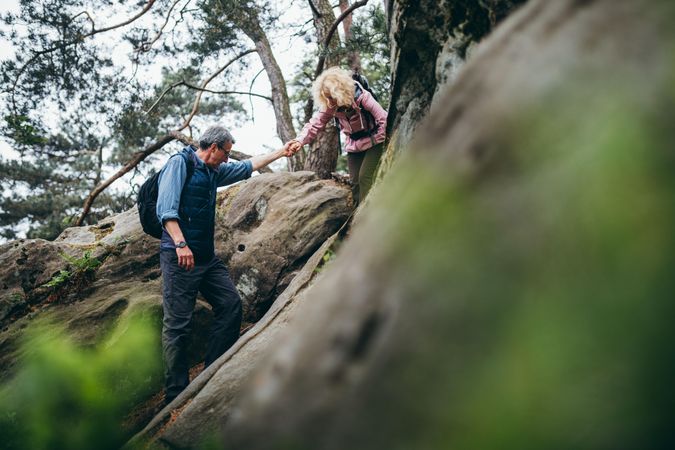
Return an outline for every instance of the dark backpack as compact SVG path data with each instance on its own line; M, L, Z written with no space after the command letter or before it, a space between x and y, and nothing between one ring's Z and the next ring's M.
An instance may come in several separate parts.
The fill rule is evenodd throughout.
M143 231L153 237L160 239L163 232L163 227L157 217L156 210L158 195L158 183L160 171L151 176L144 182L139 191L137 199L138 212ZM194 162L184 152L179 153L186 163L187 174L184 186L188 183L194 172Z
M366 77L358 72L355 72L352 74L352 78L363 86L363 88L367 90L373 97L377 102L379 100L378 99L376 95L370 86L368 81Z

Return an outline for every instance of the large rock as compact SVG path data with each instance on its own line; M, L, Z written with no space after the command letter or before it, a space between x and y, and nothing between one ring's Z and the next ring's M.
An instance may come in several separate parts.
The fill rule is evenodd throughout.
M493 28L527 0L490 0L458 1L441 3L431 0L400 0L387 2L391 51L392 81L392 99L388 121L388 133L391 138L383 159L381 172L386 172L397 158L400 149L407 147L417 127L427 115L437 93L453 82L479 42L491 33Z
M202 439L207 431L216 429L221 420L229 415L237 393L250 378L252 372L267 356L267 350L287 327L292 317L311 300L303 294L335 250L339 241L338 234L331 235L344 224L350 212L344 187L320 180L311 172L296 172L289 174L278 174L259 177L251 184L244 183L224 193L220 200L216 240L218 251L231 269L231 273L246 307L245 315L251 320L256 320L265 313L261 320L225 354L204 372L170 405L156 416L136 440L154 440L181 448L195 445L195 439ZM269 309L270 302L275 300L274 305Z
M253 323L263 315L273 301L288 285L307 260L346 220L351 212L351 201L345 187L334 182L321 180L312 172L292 172L260 176L225 191L219 199L216 239L216 250L227 266L244 303L244 319Z
M223 448L250 449L634 448L663 448L672 446L673 313L675 254L675 160L672 153L674 102L675 5L665 0L531 0L482 43L450 89L443 91L407 155L372 194L370 206L325 274L305 295L312 300L277 342L223 421Z
M33 240L14 241L0 247L0 279L3 287L0 296L0 377L7 377L20 356L17 342L37 319L48 318L55 323L65 325L75 340L84 345L95 345L112 329L121 315L134 311L146 311L156 317L159 330L161 314L161 273L159 267L158 240L143 234L135 209L110 217L93 226L67 229L55 241ZM349 189L334 182L317 180L313 174L306 173L260 175L223 191L218 197L217 252L226 263L244 299L248 320L256 321L290 282L297 271L318 247L344 223L351 211ZM196 363L202 358L211 315L209 305L199 300L193 320L192 363ZM51 288L44 285L63 270L75 273L74 267L63 255L81 259L86 252L101 262L100 266L71 283Z

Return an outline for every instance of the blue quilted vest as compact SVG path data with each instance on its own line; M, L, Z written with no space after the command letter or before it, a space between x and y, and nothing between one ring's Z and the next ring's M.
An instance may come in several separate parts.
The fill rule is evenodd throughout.
M187 147L183 150L195 164L194 172L188 183L184 186L181 195L179 211L179 224L186 241L194 256L196 261L201 262L210 260L214 254L214 237L216 194L217 188L214 174L196 155L192 147ZM162 236L162 244L166 243L172 246L174 242L165 230Z

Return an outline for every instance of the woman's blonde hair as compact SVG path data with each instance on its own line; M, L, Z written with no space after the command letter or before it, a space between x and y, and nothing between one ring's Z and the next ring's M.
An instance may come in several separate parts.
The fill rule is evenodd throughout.
M337 106L351 106L353 101L355 89L354 82L351 76L351 72L337 67L331 67L322 72L313 83L312 90L315 103L324 108L329 108L328 95L337 103Z

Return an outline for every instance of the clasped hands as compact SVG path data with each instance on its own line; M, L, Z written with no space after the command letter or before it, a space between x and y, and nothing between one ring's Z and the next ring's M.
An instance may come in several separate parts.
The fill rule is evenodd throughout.
M288 157L292 156L296 153L302 148L302 144L298 141L293 139L284 144L283 151L284 149L284 156Z

